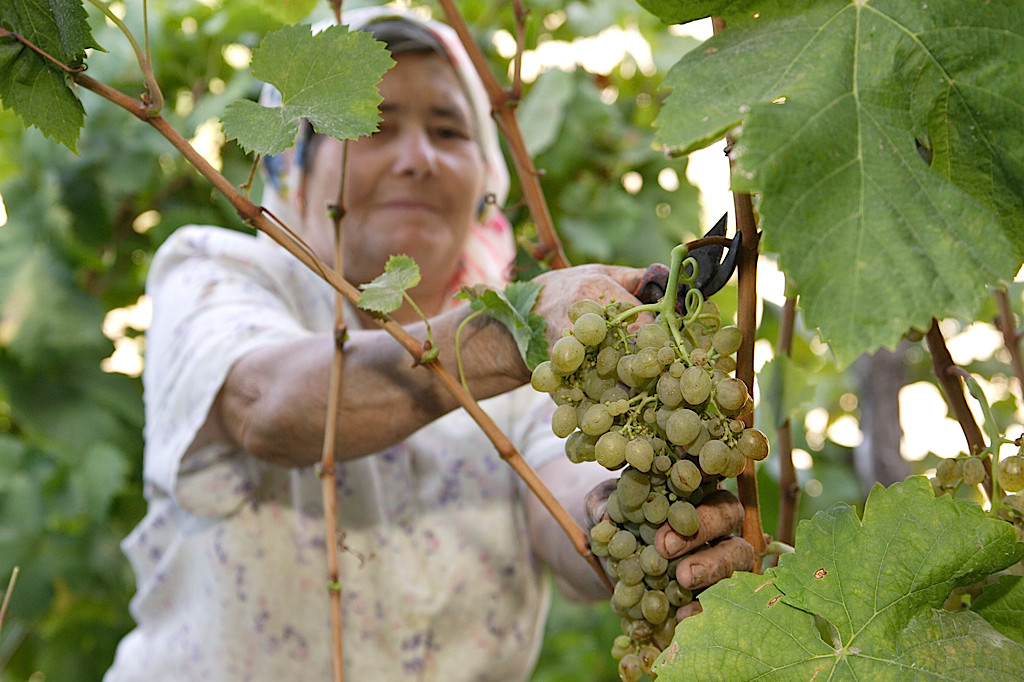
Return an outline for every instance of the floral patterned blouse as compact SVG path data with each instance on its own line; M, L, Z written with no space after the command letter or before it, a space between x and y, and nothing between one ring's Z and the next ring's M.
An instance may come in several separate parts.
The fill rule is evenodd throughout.
M331 679L330 616L320 482L313 468L289 469L262 462L218 440L206 416L232 362L257 348L333 329L333 290L270 240L205 226L178 230L157 253L147 286L157 314L148 333L144 379L147 424L144 472L149 512L122 545L138 578L131 611L138 625L121 643L106 682L143 681L275 682ZM377 454L341 464L337 472L344 661L347 680L525 680L536 659L548 602L547 585L529 547L523 503L526 490L465 412L458 409L420 429L406 441ZM526 387L481 403L534 467L562 454L562 443L549 432L550 399Z

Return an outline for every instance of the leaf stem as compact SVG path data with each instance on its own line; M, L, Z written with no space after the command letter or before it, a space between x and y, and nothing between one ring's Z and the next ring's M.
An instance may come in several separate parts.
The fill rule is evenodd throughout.
M986 458L986 475L991 477L991 490L987 485L985 488L993 507L997 507L1001 496L1001 490L998 479L998 470L999 452L1001 445L1014 442L1003 437L992 413L989 403L980 386L971 374L961 367L956 366L948 370L964 379L971 395L978 403L982 412L986 434L989 440L989 445L977 455Z
M134 36L122 20L118 17L105 5L98 0L88 0L91 4L101 11L125 36L135 53L136 58L144 77L149 95L148 101L144 101L149 116L156 116L161 112L164 102L164 98L154 75L149 56L148 20L146 12L146 3L143 2L146 50L144 53Z
M12 572L2 603L0 606L0 630L3 624L9 603L12 594L20 571L19 566L14 566Z

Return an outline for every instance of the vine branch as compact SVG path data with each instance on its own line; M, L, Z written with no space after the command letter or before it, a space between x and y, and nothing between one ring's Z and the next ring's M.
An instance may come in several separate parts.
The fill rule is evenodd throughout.
M753 395L754 379L754 343L756 332L756 312L757 306L756 273L760 236L757 226L750 193L733 193L737 230L743 235L738 261L738 282L737 325L742 332L743 342L737 354L736 376L745 383L749 394ZM755 572L761 572L761 558L764 554L766 546L761 519L754 463L751 459L737 479L737 490L744 509L742 536L755 548ZM712 17L713 32L717 34L724 28L724 21L719 17ZM753 413L741 417L747 427L753 425ZM726 144L732 145L731 137Z
M778 539L790 545L794 544L797 519L797 512L800 493L800 487L792 457L792 432L791 421L788 417L777 429L777 443L780 467L780 476L779 480L780 490L779 515L776 533ZM788 357L792 356L792 343L795 320L796 298L788 296L783 307L778 340L778 353Z
M997 320L997 326L1002 334L1005 347L1010 355L1011 363L1018 385L1018 392L1024 395L1024 365L1020 348L1021 332L1017 329L1014 316L1006 287L994 288L994 296L998 305L999 313Z

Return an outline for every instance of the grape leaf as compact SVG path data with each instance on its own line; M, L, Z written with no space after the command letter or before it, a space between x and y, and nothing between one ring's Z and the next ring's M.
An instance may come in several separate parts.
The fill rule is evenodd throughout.
M1024 644L1024 577L1017 575L1003 575L995 584L987 586L972 604L972 609L978 613L1003 635L1019 643Z
M979 615L971 612L952 613L939 609L953 588L968 585L1019 560L1024 551L1011 524L988 518L975 503L948 497L935 498L928 480L916 476L886 488L876 485L866 501L863 520L848 505L840 505L800 523L794 553L783 556L778 566L761 576L741 572L701 593L702 614L680 622L672 645L657 660L658 679L667 682L691 679L695 670L737 679L789 680L796 679L1018 679L1024 647L1002 635Z
M546 321L532 311L543 285L532 282L512 282L502 291L487 287L465 287L455 298L469 299L472 310L480 311L504 324L513 336L524 362L531 371L539 364L548 358L547 342L545 337Z
M294 142L300 121L307 118L316 131L340 139L349 139L372 133L376 128L380 98L376 85L393 62L383 45L363 31L349 32L346 26L333 26L311 37L309 25L295 25L267 34L253 53L251 68L253 75L275 86L282 93L279 107L265 107L250 100L240 100L228 106L222 120L225 134L249 152L270 155L282 152Z
M9 35L0 35L0 103L17 113L26 126L35 126L46 135L74 151L84 117L84 110L77 96L68 86L68 73ZM0 27L17 34L66 66L72 68L81 67L88 47L98 47L93 40L81 2L74 0L0 0Z
M359 299L359 307L370 312L387 315L401 307L403 300L403 295L406 290L417 285L420 280L420 273L417 265L413 259L405 255L391 255L385 266L385 271L371 282L359 285L362 292Z
M1012 278L1024 257L1024 231L1019 229L1024 207L1024 63L1008 56L1024 52L1024 14L1012 0L966 5L958 0L907 3L896 0L773 3L740 0L686 3L645 0L646 6L667 20L686 20L710 14L725 17L725 30L682 58L664 81L673 88L658 118L660 142L685 152L700 148L732 131L733 185L736 190L762 193L759 210L768 248L779 252L781 267L800 296L808 323L818 328L843 365L882 346L893 348L909 327L927 328L932 317L972 316L986 293L985 285Z

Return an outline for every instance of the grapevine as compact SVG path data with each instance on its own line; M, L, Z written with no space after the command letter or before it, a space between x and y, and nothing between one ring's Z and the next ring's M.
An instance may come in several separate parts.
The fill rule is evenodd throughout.
M618 662L622 681L633 682L650 671L655 658L671 641L682 610L695 596L672 576L683 557L665 558L654 547L655 533L666 523L678 534L692 538L701 529L697 507L717 490L721 479L738 477L749 459L759 461L767 457L770 445L762 432L746 426L740 417L754 408L744 383L731 375L743 334L734 325L723 326L718 306L691 286L677 314L675 293L680 280L689 285L696 279L696 263L683 244L673 250L667 295L658 303L639 305L616 301L579 300L568 311L572 325L551 348L550 359L537 366L530 381L535 390L550 394L557 406L552 414L552 432L566 439L566 454L572 462L596 461L611 471L621 470L615 489L608 497L605 515L590 531L591 547L616 583L610 602L612 611L622 618L622 633L610 647ZM645 311L655 318L643 325L637 320Z

